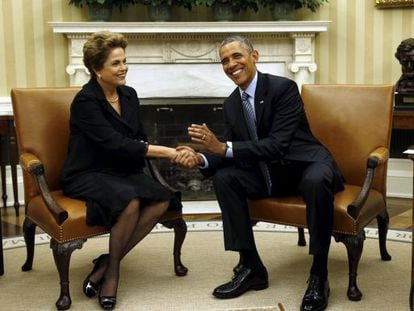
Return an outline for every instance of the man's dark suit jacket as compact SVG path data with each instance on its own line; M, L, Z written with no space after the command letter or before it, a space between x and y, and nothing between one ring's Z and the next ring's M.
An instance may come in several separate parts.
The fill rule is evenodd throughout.
M210 167L201 170L204 175L208 177L214 174L216 170L223 166L232 165L248 168L256 165L260 161L265 161L271 169L273 163L284 160L307 162L325 162L332 166L334 162L329 152L312 134L306 116L302 100L295 82L286 78L258 72L258 77L255 98L255 107L257 123L258 141L251 139L244 116L239 88L236 88L224 102L223 107L225 126L224 140L233 142L233 152L234 158L230 159L211 154L205 154ZM337 168L333 165L338 183L338 187L341 188L342 178Z

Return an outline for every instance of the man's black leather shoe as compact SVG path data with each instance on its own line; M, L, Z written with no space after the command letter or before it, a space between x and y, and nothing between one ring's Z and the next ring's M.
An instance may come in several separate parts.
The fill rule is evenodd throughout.
M241 272L246 269L246 266L242 264L240 264L236 265L233 269L233 271L235 275L240 273Z
M254 271L249 268L245 268L237 274L236 273L230 282L221 285L214 289L213 294L216 298L225 299L234 298L239 296L243 294L249 290L262 290L268 288L268 276L266 268L259 272Z
M303 298L300 310L303 311L321 311L326 309L328 302L328 298L330 289L328 280L324 278L317 276L311 275L308 281L308 287Z

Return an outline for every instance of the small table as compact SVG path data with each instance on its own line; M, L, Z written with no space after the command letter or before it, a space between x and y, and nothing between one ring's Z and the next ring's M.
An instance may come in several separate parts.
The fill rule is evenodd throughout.
M2 194L3 206L7 208L7 199L8 197L6 189L6 165L10 164L13 189L14 201L14 207L16 216L19 216L19 202L18 197L17 174L18 155L14 123L14 119L12 115L0 115L0 171L2 187Z
M4 267L3 250L2 242L3 237L2 232L2 227L1 210L0 212L0 276L4 274Z
M412 233L412 257L411 278L411 285L409 302L410 306L410 310L414 310L414 259L414 228L413 226ZM408 158L412 160L414 165L414 145L408 148L404 153L406 153L408 157ZM412 204L412 223L414 226L414 199L413 197ZM413 196L414 194L414 177L413 179ZM413 169L413 174L414 172L414 167Z
M0 115L0 171L2 187L2 194L3 206L7 208L7 197L8 199L6 188L6 165L10 164L13 188L14 201L14 205L16 216L19 216L19 206L17 182L17 173L18 155L14 123L14 119L12 115ZM0 210L0 275L4 275L4 264L2 240L3 239L2 228L2 214Z
M414 129L414 111L402 110L397 110L399 111L394 110L393 115L393 129L412 130Z

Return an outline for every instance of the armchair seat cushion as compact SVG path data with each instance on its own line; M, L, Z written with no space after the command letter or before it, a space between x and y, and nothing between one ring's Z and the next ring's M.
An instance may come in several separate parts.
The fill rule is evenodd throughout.
M38 225L43 230L59 243L63 243L74 240L80 239L84 239L109 232L109 229L101 226L90 226L86 224L86 205L84 201L69 198L64 196L62 191L52 191L51 195L62 208L68 212L68 218L60 225L57 223L44 202L43 198L39 195L32 198L29 202L27 208L26 216Z
M59 243L63 243L74 240L80 239L84 239L109 232L109 228L98 226L91 226L86 224L86 205L84 201L74 199L64 196L62 191L52 191L51 195L62 208L68 212L68 218L60 225L57 223L44 202L43 198L39 194L30 200L27 209L26 216L38 225L42 230L46 232ZM176 220L182 218L182 212L179 208L178 210L169 210L162 215L160 222L166 222Z
M383 210L386 206L382 194L374 189L370 191L366 202L362 211L356 220L351 217L347 212L347 207L351 204L361 191L361 187L352 185L345 184L345 189L335 195L334 206L334 232L355 235L378 214L380 205ZM249 202L249 207L251 218L258 221L272 222L299 227L307 227L306 220L306 208L305 203L300 196L291 196L289 197L275 197L258 200L253 200Z

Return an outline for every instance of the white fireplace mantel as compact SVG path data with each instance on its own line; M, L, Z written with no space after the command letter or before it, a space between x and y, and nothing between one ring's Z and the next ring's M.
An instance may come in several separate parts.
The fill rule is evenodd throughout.
M315 33L327 31L329 22L325 21L282 21L278 22L258 21L236 21L232 22L52 22L48 23L53 27L54 32L68 34L86 34L104 30L109 30L125 34L157 34L168 33L172 34L177 33L270 33L291 33L300 32Z
M64 34L68 39L69 62L65 71L69 74L71 86L80 86L89 79L89 74L82 62L82 47L88 36L95 31L108 30L124 34L128 41L127 55L129 67L128 84L136 88L141 98L168 97L225 97L234 89L234 84L223 74L218 53L218 47L222 39L229 34L241 34L249 37L260 54L258 66L259 70L289 77L295 80L300 88L303 83L314 83L314 74L317 69L315 61L315 37L319 32L327 32L329 21L291 21L279 22L259 21L255 22L113 22L106 23L98 22L49 22L54 32Z

